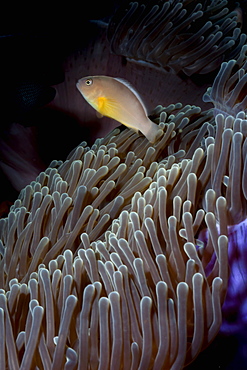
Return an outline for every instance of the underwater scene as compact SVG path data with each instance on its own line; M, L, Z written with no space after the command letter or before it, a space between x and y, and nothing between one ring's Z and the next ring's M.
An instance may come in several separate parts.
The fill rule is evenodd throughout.
M146 370L247 369L247 0L222 0L110 0L103 3L88 3L62 9L59 13L48 8L25 11L21 6L19 21L7 19L0 26L2 117L0 134L0 370L58 370Z

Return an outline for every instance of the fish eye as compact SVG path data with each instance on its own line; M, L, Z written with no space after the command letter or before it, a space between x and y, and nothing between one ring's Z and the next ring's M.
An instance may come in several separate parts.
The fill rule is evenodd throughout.
M87 79L85 82L86 85L88 86L92 85L93 81L92 79Z

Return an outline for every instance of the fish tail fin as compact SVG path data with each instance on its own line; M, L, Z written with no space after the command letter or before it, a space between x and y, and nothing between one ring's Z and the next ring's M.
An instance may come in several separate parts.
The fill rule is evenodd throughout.
M148 129L144 134L148 140L152 143L154 143L156 140L158 133L158 132L160 129L158 125L153 122L149 119L149 127Z

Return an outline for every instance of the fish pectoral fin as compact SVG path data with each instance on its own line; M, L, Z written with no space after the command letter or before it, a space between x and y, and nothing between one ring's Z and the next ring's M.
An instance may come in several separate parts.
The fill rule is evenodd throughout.
M102 113L101 113L104 109L106 98L104 97L98 97L97 102L98 103L97 108L99 113L103 115Z
M119 116L120 110L120 106L118 101L111 98L105 97L99 97L97 100L98 108L97 106L97 111L104 116L107 116L115 119L118 120L117 117Z

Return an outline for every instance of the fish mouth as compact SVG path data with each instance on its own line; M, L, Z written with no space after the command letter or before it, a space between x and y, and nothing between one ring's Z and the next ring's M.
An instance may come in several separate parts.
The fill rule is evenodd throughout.
M80 89L81 79L77 81L76 86L79 91Z

